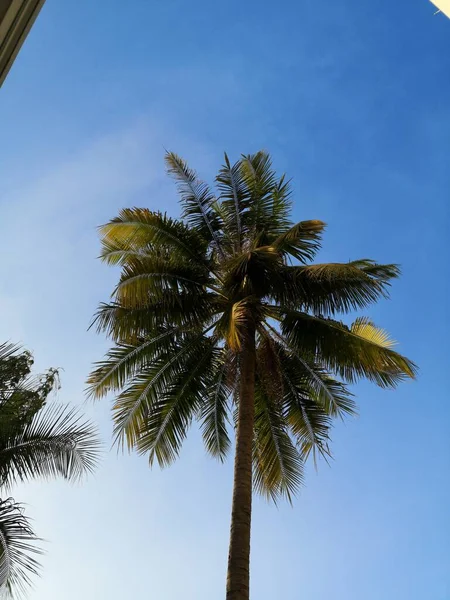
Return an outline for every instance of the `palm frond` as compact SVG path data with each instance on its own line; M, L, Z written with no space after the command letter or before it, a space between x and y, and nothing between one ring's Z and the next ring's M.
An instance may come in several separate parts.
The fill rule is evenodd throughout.
M287 179L284 173L276 182L272 194L272 203L273 201L271 219L272 223L269 230L271 236L277 236L284 230L292 225L290 217L292 206L291 197L292 193L291 186L291 180Z
M118 343L135 343L139 339L146 337L148 331L154 331L157 327L153 311L143 308L131 309L122 307L119 303L114 302L110 303L101 303L98 308L90 325L90 328L95 326L98 333L104 333Z
M310 220L308 221L301 221L279 235L276 239L271 242L271 247L283 255L289 255L303 263L312 260L321 246L321 240L323 231L326 224L319 220Z
M32 576L39 574L39 565L35 556L43 553L35 544L38 539L35 535L31 526L24 514L22 505L15 503L12 498L0 501L0 598L13 598L21 596L32 583Z
M214 366L215 341L211 338L202 340L202 346L194 349L180 367L172 380L165 385L164 390L155 400L147 414L141 431L137 439L136 446L140 453L148 453L150 465L156 459L159 465L163 467L170 465L177 457L190 425L200 408L206 393L210 389Z
M303 480L303 462L299 453L289 436L284 419L277 402L269 398L259 380L257 380L255 390L255 434L254 441L253 478L255 490L276 502L278 498L285 497L291 502L293 496L298 490Z
M359 317L352 323L351 328L352 333L366 340L386 349L391 349L398 343L390 337L389 333L382 329L375 326L370 319L363 317Z
M279 275L282 285L275 289L274 298L276 302L286 306L312 312L323 315L334 315L338 313L346 313L357 309L364 308L382 298L387 298L391 279L398 276L399 272L397 265L380 265L370 260L361 260L348 263L334 263L287 267L281 269Z
M182 218L186 219L193 229L201 233L202 237L206 240L214 242L216 249L221 253L221 247L217 232L220 228L217 215L213 208L215 202L215 198L207 185L199 179L195 171L193 171L181 157L171 152L167 152L165 158L168 173L177 181L183 209Z
M185 329L201 327L203 323L209 322L218 311L218 307L213 304L217 299L217 295L205 292L195 295L185 292L177 293L171 290L166 290L143 307L134 308L124 307L119 302L105 303L101 304L90 327L95 325L98 331L106 332L109 337L120 343L134 343L135 340L146 336L149 331L155 331L162 327L178 327Z
M289 214L291 208L289 182L285 180L284 176L277 180L270 156L264 150L252 155L242 156L241 161L241 175L244 183L248 190L249 198L249 208L242 216L242 222L253 244L259 246L266 245L276 236L280 234L290 225Z
M9 489L14 483L36 478L47 478L61 476L69 480L77 480L87 473L93 471L99 457L100 445L95 428L88 422L84 420L76 410L65 406L52 405L43 409L36 414L31 423L26 425L20 431L15 427L2 427L0 431L0 486Z
M171 349L176 349L176 338L183 333L179 328L167 328L157 332L151 338L142 338L131 344L118 344L108 351L105 360L98 362L87 380L88 386L88 395L96 399L103 397L113 391L118 391L126 385L130 379L149 366L153 360L163 353L170 353Z
M281 352L283 369L284 387L283 405L285 418L297 443L302 459L306 460L312 452L315 463L317 453L326 458L330 456L329 443L329 434L332 423L330 413L310 387L304 376L304 370L298 368L299 362L295 355Z
M248 209L249 203L249 192L242 175L241 168L241 161L238 161L232 166L226 153L225 152L225 163L220 170L216 178L220 195L220 203L223 214L224 227L228 231L230 236L235 242L234 250L237 251L241 250L243 229L242 218L244 211Z
M199 412L199 419L201 423L201 428L206 450L213 456L223 462L227 455L231 444L227 429L228 419L228 402L234 388L229 385L229 374L230 364L233 360L233 354L228 350L222 349L218 356L215 364L213 365L210 384L205 393Z
M296 441L302 460L306 460L312 452L315 463L317 452L327 459L330 455L328 444L331 425L331 417L348 412L352 413L353 404L351 400L351 394L346 393L344 386L333 380L322 370L314 364L309 364L290 349L287 343L277 331L266 324L267 329L263 331L264 338L270 342L271 352L277 357L270 362L276 361L276 370L281 380L274 386L269 377L260 378L260 382L265 390L267 396L278 404L285 422ZM272 373L275 369L269 369Z
M208 273L193 261L182 261L154 256L152 258L144 259L139 258L131 260L123 267L118 285L114 293L116 301L126 308L135 308L144 307L158 299L163 299L170 291L174 294L185 293L191 296L203 294L205 288L210 281Z
M394 351L383 343L380 344L374 332L376 328L365 329L365 335L360 335L361 326L357 324L356 331L339 321L314 316L298 311L276 309L273 315L277 313L280 320L282 332L289 342L299 353L306 352L320 359L327 368L350 383L364 377L376 383L382 387L394 387L401 381L407 378L414 378L417 370L416 365L410 360Z
M273 289L279 287L281 283L278 274L282 265L282 260L279 254L273 250L270 246L262 246L235 255L224 263L222 280L224 288L226 289L229 296L234 297L250 296L261 297L270 296Z
M180 257L189 260L195 260L199 263L206 262L206 255L207 243L197 231L190 229L187 225L160 212L154 212L144 208L122 209L118 216L99 228L102 245L101 259L108 264L119 265L127 264L130 259L137 256L142 258L154 255L157 250L166 249Z
M317 361L312 355L308 355L306 352L300 353L290 344L288 339L284 337L273 327L266 322L267 334L274 336L274 343L280 364L284 367L286 356L294 363L297 380L301 382L302 395L311 397L329 416L342 418L346 415L356 415L356 404L351 393L343 383L335 380L330 375Z
M148 424L149 415L155 412L155 407L168 390L172 389L179 375L189 370L188 366L194 358L198 360L205 348L205 344L209 346L208 338L206 338L205 331L197 334L187 334L179 338L173 348L161 351L158 356L136 374L129 385L125 387L116 400L113 408L114 432L116 442L123 446L125 439L129 449L136 447Z

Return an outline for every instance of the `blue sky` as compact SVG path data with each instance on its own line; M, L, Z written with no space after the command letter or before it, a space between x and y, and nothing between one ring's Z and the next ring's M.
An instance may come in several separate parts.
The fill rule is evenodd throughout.
M107 343L86 329L98 302L107 298L116 276L99 263L96 226L114 216L121 206L142 205L177 214L175 190L163 173L163 148L171 148L184 156L207 178L212 176L225 150L232 156L266 147L273 155L277 168L294 177L296 219L324 219L329 227L320 260L345 260L363 257L402 264L404 275L392 289L392 299L368 311L401 342L399 348L421 366L419 380L388 393L363 383L357 389L361 414L334 430L334 463L307 470L307 484L293 507L255 502L251 597L266 600L283 596L284 600L447 600L450 596L450 453L448 272L450 109L450 22L426 0L316 2L281 0L266 6L254 1L227 3L130 0L125 4L116 0L48 0L0 94L0 183L2 259L0 266L0 338L20 341L35 352L37 368L64 367L60 400L82 405L85 378L93 361L101 357ZM136 598L203 600L223 596L231 493L231 461L223 467L207 458L194 430L177 464L168 471L149 470L144 458L106 454L98 473L82 486L71 487L63 482L30 484L14 492L25 503L39 533L48 540L43 575L30 596L33 600L84 600ZM98 422L107 447L111 439L108 402L84 408Z

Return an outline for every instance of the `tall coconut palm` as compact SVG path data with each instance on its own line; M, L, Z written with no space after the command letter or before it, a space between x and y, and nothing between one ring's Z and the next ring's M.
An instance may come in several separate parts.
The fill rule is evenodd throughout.
M33 361L29 352L19 352L17 347L4 343L0 347L0 597L6 597L23 592L39 568L37 557L40 551L36 544L37 538L24 513L22 506L8 496L13 484L37 478L45 479L60 476L69 480L76 480L94 468L99 446L94 428L80 418L75 410L62 406L45 406L48 395L58 383L58 372L52 368L43 376L33 379L29 377Z
M229 411L233 411L236 443L226 600L249 600L249 567L252 488L274 499L285 495L289 500L301 485L304 460L313 453L329 454L329 433L333 418L354 412L355 405L346 385L364 377L383 387L394 387L405 378L414 377L415 364L393 350L394 341L367 318L360 317L350 326L337 319L337 315L364 308L387 294L390 281L400 273L396 264L382 265L366 259L345 263L309 264L319 249L325 223L315 220L291 223L290 183L284 176L277 178L268 155L262 151L231 164L227 156L216 178L217 196L180 157L170 152L166 156L167 169L177 182L182 206L181 220L143 208L123 209L117 217L100 228L103 262L122 268L111 302L100 305L95 321L99 330L108 333L114 344L104 360L98 363L89 378L90 393L97 399L111 392L116 394L113 412L116 439L164 466L170 464L178 455L191 422L198 419L208 452L223 461L232 445L227 428Z

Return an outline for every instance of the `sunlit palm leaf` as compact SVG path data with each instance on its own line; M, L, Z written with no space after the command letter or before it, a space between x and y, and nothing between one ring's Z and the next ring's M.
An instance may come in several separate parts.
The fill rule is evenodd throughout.
M245 299L228 306L226 311L225 311L217 322L215 328L216 335L225 339L225 342L228 347L235 352L239 352L242 346L242 342L246 329L246 322L245 318L248 308L248 303Z
M380 344L374 335L374 330L371 327L369 336L361 334L361 329L354 331L342 323L334 320L317 317L297 311L281 310L278 313L281 323L282 333L288 338L289 342L299 353L305 351L317 357L333 372L337 373L347 381L352 383L359 379L364 377L376 383L382 387L393 387L408 377L414 378L417 368L413 362L395 352L384 344Z
M384 330L375 326L368 318L360 317L359 316L351 326L351 332L381 347L388 349L391 349L398 343L392 339L388 333Z
M312 260L317 252L320 248L321 244L322 233L326 224L318 220L311 220L309 221L301 221L279 235L275 240L271 242L271 246L282 255L289 255L303 263Z
M291 208L289 182L285 181L284 176L277 180L276 174L272 167L271 157L265 152L261 151L253 155L243 156L240 163L242 178L249 194L249 208L242 216L242 223L248 232L248 242L262 246L266 245L290 226L289 214Z
M116 300L123 306L127 308L138 308L150 305L157 299L163 300L169 292L193 295L203 295L203 287L207 287L209 280L207 273L193 262L182 261L154 256L145 260L140 258L131 260L123 267L119 283L114 293Z
M120 211L119 216L100 228L100 232L102 243L102 250L101 257L107 264L126 264L131 257L137 254L141 256L149 255L153 257L155 249L160 248L169 249L182 258L195 260L200 263L206 259L205 253L207 245L203 238L196 231L191 229L181 222L173 219L160 212L155 212L142 208L133 208Z

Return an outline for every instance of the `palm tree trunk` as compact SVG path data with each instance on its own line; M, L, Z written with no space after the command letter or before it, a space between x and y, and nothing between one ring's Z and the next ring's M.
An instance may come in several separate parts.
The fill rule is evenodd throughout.
M251 326L243 347L241 357L241 373L235 461L234 470L234 484L232 504L231 527L228 566L226 600L249 600L251 511L252 505L252 455L254 420L254 399L255 377L255 329Z

